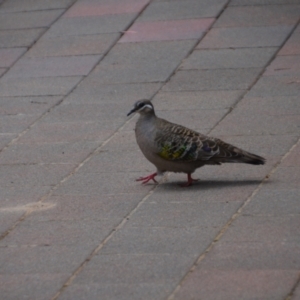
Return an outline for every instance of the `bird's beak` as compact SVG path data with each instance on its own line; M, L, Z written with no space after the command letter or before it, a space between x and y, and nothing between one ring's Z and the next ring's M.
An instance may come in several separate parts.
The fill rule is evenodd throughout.
M136 108L134 108L130 111L129 112L127 115L128 116L135 112L136 110Z

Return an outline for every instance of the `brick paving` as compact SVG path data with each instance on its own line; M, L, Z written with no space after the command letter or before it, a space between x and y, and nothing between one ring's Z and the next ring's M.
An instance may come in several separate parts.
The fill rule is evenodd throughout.
M0 6L0 298L4 300L29 299L81 299L222 300L227 299L300 300L300 174L299 170L300 104L300 0L294 0L114 0L110 1L100 0L1 0ZM140 185L134 179L152 171L153 167L142 155L136 144L133 130L137 117L127 119L126 114L134 102L142 98L152 99L159 116L223 139L267 158L265 166L229 165L199 169L196 174L201 180L186 190L177 185L185 179L184 174L166 174L158 184Z

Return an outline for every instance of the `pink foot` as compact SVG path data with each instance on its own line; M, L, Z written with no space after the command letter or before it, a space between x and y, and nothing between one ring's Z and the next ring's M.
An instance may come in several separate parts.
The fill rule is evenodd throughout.
M186 175L188 176L188 182L184 184L179 185L182 187L186 187L191 186L193 182L198 181L198 179L193 179L191 176L191 174Z
M138 181L142 181L142 184L144 184L150 181L151 180L152 180L156 183L158 183L155 179L155 178L157 175L157 173L154 173L150 175L145 177L141 177L135 180Z

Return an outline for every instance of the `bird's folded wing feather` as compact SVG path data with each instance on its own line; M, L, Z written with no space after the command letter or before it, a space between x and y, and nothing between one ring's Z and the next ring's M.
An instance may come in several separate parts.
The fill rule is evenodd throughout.
M161 157L167 160L176 161L206 161L219 154L220 154L220 148L216 139L207 137L185 127L170 123L164 125L163 130L158 130L155 142L157 147L157 154Z

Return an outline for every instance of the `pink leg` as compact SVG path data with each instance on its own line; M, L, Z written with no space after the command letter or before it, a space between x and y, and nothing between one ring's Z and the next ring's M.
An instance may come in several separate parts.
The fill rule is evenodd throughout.
M158 183L155 179L155 178L157 175L156 171L155 173L151 174L151 175L144 177L142 177L135 180L138 181L142 181L142 184L144 184L150 181L151 180L152 180L156 183Z
M181 185L181 187L186 187L191 186L194 181L198 181L198 179L193 179L191 176L191 174L187 174L188 178L188 182L184 184Z

